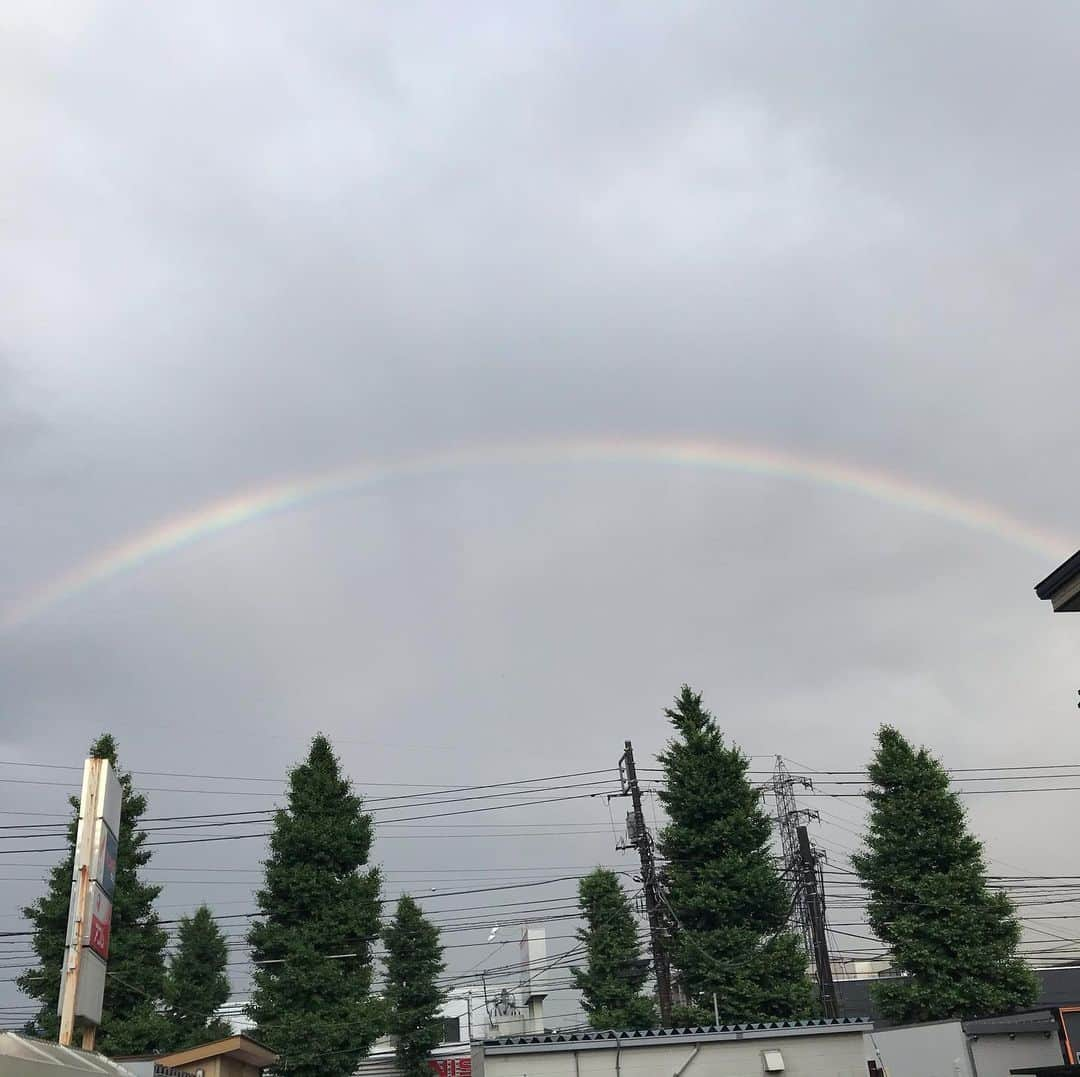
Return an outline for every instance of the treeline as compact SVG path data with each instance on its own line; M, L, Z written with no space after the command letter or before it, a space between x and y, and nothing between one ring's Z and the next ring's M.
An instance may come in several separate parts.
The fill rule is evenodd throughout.
M801 936L788 928L795 895L772 856L772 823L749 777L749 759L735 746L726 743L713 716L703 707L701 695L685 686L666 715L675 733L658 759L664 776L658 791L669 820L659 836L665 931L678 1000L675 1024L712 1024L716 1011L726 1023L815 1016L815 993ZM1016 952L1022 931L1008 896L989 888L981 843L972 835L945 768L924 748L915 748L896 729L880 728L876 752L868 770L869 817L863 848L851 861L867 892L867 919L874 933L887 946L896 975L873 988L881 1012L896 1023L978 1016L1032 1005L1038 989L1034 974ZM587 956L587 967L573 971L592 1027L646 1028L657 1021L636 917L615 873L599 868L580 883L579 897L584 925L579 934Z
M384 920L379 870L369 864L373 833L371 817L351 788L326 737L317 736L305 761L290 772L285 806L275 813L263 885L256 895L259 916L245 936L255 968L248 1012L255 1036L282 1056L282 1070L296 1077L347 1077L383 1033L395 1038L399 1071L407 1077L427 1077L427 1055L441 1041L443 992L438 983L445 967L438 932L408 894L398 900L393 916ZM178 921L175 947L167 957L168 934L154 907L162 886L147 883L140 875L152 856L141 823L149 805L118 761L115 739L105 734L90 746L90 755L107 758L117 769L124 792L110 948L99 1048L110 1055L147 1054L177 1050L227 1036L233 1029L219 1014L230 996L228 942L206 905ZM56 1012L70 895L76 823L68 827L69 854L51 871L47 894L23 911L33 926L32 945L39 962L17 979L21 990L41 1005L26 1031L53 1039L59 1030ZM375 943L384 941L382 994L374 994Z
M407 894L387 918L379 870L370 863L374 824L325 737L316 736L305 761L289 772L284 806L275 812L255 918L243 938L254 966L248 1013L255 1035L282 1056L282 1069L297 1077L346 1077L384 1033L395 1038L399 1070L408 1077L428 1074L427 1057L441 1040L444 960L438 931ZM665 714L673 733L659 758L658 792L668 820L658 836L663 933L674 976L676 1024L771 1020L814 1016L816 996L801 935L789 927L795 895L772 853L772 822L750 777L748 757L726 740L698 694L685 686ZM915 748L895 729L883 727L868 772L869 817L863 847L851 861L867 892L867 919L900 975L875 986L879 1008L894 1022L969 1017L1030 1005L1036 994L1035 976L1017 954L1021 928L1007 895L989 889L981 844L971 833L945 768L924 748ZM89 751L112 761L124 790L109 962L99 1046L112 1055L159 1053L221 1038L232 1031L222 1014L230 996L229 941L206 905L175 921L161 921L154 906L162 888L142 878L151 855L144 826L148 801L118 764L116 742L106 734ZM658 1023L647 954L632 904L615 872L600 868L580 881L582 967L571 970L591 1025L642 1029ZM17 979L21 990L41 1005L27 1031L53 1039L74 857L75 819L67 828L68 854L52 869L46 894L26 910L38 963ZM383 943L381 991L375 992L376 943ZM177 928L171 949L166 925Z

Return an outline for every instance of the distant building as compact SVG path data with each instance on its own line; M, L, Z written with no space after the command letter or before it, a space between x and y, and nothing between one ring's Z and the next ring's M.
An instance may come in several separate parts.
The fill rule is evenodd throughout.
M895 974L890 960L855 958L834 958L830 961L834 980L848 980L876 978Z
M472 1077L472 1043L489 1039L545 1032L543 1008L551 976L547 952L545 927L528 925L522 932L518 950L520 975L509 983L483 980L451 989L441 1010L444 1026L443 1041L432 1055L431 1066L434 1077ZM355 1071L357 1077L396 1077L393 1039L383 1036Z
M1036 595L1042 600L1050 600L1054 612L1080 612L1080 550L1035 586Z

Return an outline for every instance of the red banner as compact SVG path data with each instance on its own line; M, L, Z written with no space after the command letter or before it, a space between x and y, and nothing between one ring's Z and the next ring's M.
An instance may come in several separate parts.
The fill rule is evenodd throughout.
M433 1060L429 1060L429 1065L433 1073L439 1077L472 1077L471 1057L461 1057Z
M89 947L104 960L108 959L112 907L111 903L101 890L94 886L93 894L90 905Z

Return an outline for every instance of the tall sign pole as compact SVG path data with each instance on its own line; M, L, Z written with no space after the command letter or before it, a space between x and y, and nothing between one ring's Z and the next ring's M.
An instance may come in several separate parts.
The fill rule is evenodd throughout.
M59 1043L71 1047L77 1019L83 1022L82 1048L92 1051L101 1019L116 873L122 794L122 789L109 760L91 757L85 762L76 839L70 904L58 1009L60 1020Z
M619 766L623 795L630 795L633 810L628 822L630 844L638 849L642 870L642 879L646 910L650 931L650 938L662 1026L669 1029L672 1025L672 991L670 966L662 916L660 883L657 875L652 838L646 826L631 740L626 740Z

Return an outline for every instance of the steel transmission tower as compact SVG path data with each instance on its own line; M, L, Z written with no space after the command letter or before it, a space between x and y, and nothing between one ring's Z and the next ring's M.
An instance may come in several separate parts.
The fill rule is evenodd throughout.
M816 811L798 808L794 788L813 789L811 778L789 773L782 757L778 755L772 780L765 786L774 794L784 865L784 876L788 881L793 893L792 922L802 934L806 951L813 963L823 1015L827 1017L839 1017L837 994L835 988L826 934L824 886L818 851L811 846L804 822L821 818Z

